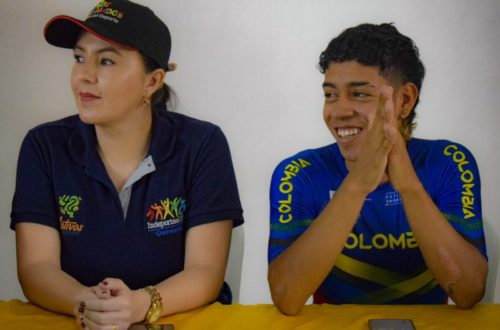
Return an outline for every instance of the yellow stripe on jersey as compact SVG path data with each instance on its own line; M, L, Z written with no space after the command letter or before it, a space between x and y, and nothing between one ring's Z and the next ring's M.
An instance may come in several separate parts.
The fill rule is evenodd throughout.
M360 301L356 300L359 303L363 302L380 303L397 299L425 288L427 292L438 284L430 270L428 269L416 276L409 278L408 276L386 270L376 266L354 259L343 254L340 254L334 266L343 271L351 275L368 281L386 286L385 288L375 291L362 298Z

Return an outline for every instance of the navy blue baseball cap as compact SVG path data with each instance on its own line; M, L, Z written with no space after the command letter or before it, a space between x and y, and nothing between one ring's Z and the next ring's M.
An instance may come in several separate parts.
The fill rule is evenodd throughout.
M167 27L149 8L127 0L114 0L106 1L102 0L90 12L84 21L68 16L62 15L52 18L46 25L44 31L45 40L54 46L73 49L82 30L87 31L108 42L127 49L137 50L152 60L161 68L168 72L168 64L171 48L171 37Z

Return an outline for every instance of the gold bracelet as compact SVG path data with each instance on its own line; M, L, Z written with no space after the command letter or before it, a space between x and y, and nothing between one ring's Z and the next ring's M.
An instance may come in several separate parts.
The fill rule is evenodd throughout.
M148 286L143 289L150 295L151 301L151 306L147 313L145 318L147 323L151 324L155 322L160 318L163 307L162 297L161 296L158 290L153 286Z

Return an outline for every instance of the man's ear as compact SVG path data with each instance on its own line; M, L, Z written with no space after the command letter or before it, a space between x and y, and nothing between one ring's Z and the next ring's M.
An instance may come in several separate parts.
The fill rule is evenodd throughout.
M410 114L414 107L419 93L417 87L412 82L408 82L404 84L399 88L400 97L398 104L399 111L398 115L403 119L407 117Z
M165 72L162 68L158 68L153 71L147 74L147 78L145 86L145 95L148 99L152 94L163 86L165 76Z

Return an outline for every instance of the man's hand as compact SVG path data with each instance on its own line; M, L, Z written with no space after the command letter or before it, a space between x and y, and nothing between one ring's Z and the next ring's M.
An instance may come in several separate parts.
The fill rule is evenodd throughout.
M383 86L381 89L373 123L368 132L363 145L361 146L360 153L358 158L349 169L351 178L362 191L367 194L376 189L378 185L387 180L386 171L388 163L388 156L393 146L395 134L398 130L394 125L394 108L392 96L393 92L393 88L388 86Z
M415 172L408 153L405 140L397 124L397 117L394 113L394 109L391 102L391 106L386 108L387 119L386 132L392 142L392 146L388 155L387 174L392 187L400 193L420 187L420 182Z

